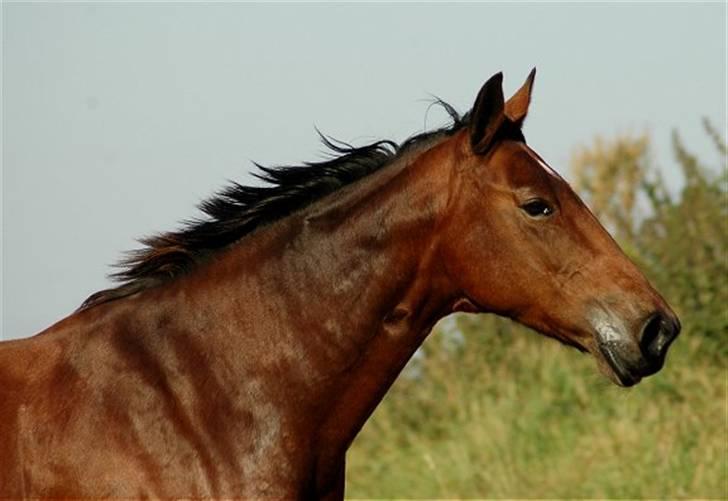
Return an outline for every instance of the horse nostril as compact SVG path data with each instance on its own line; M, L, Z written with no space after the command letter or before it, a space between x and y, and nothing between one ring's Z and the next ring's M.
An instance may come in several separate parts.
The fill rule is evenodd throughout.
M654 313L646 323L641 333L640 344L641 350L648 360L660 364L664 357L670 344L677 336L680 330L679 322L666 317L659 313Z

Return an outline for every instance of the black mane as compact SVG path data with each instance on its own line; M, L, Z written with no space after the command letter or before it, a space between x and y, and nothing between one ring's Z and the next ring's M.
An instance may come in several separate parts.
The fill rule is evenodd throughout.
M319 162L310 162L293 166L265 167L255 163L260 172L253 174L267 184L263 186L244 186L234 182L198 206L206 217L185 221L181 229L144 238L139 241L145 247L128 253L127 257L115 266L122 269L109 277L121 284L117 287L96 292L84 301L79 309L84 309L158 285L187 272L208 255L235 242L255 229L280 219L390 164L413 146L420 145L439 136L450 136L468 124L469 113L461 116L452 106L437 98L435 104L442 106L453 122L448 126L412 136L400 144L390 140L382 140L360 147L355 147L343 142L329 139L319 133L323 143L331 152L332 158Z

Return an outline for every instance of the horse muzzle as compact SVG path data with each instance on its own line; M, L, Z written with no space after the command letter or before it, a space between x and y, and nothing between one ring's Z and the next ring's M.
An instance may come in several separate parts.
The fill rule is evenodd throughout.
M602 318L595 322L596 340L599 352L609 369L613 380L620 385L627 387L637 384L641 379L657 372L663 367L668 349L679 333L681 328L678 318L671 312L658 311L649 315L642 323L638 335L634 337L627 334L627 330L623 328L623 324L612 317Z

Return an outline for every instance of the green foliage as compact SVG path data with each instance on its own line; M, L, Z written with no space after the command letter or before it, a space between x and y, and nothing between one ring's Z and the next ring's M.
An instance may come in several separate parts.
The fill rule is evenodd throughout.
M724 428L725 376L719 367L708 365L700 368L699 338L682 343L659 378L649 378L631 390L617 388L596 373L593 360L521 328L511 328L506 320L485 317L486 329L466 335L465 344L474 346L457 356L443 354L421 365L429 366L426 374L400 378L365 427L349 455L347 495L352 498L676 498L724 498L728 493L725 482L726 443L719 435ZM440 331L426 342L433 352L446 353L446 336ZM489 335L491 326L511 331L508 339Z
M596 371L592 359L495 316L456 315L441 322L359 435L348 457L347 496L354 498L616 498L728 498L728 454L726 350L728 290L726 145L707 121L706 129L721 157L719 169L709 169L687 150L676 133L673 137L674 152L686 181L678 194L671 194L650 161L648 137L622 137L612 141L597 140L592 147L580 150L574 157L576 188L677 311L683 323L683 334L671 350L664 371L628 390L615 387Z
M728 345L724 342L728 333L728 288L725 283L728 278L728 212L725 163L725 143L722 147L723 168L721 177L716 177L685 149L676 132L673 137L674 148L685 178L685 184L679 202L671 199L660 182L645 183L645 190L649 195L654 213L641 226L641 231L633 243L638 250L638 259L650 277L658 284L661 291L677 305L688 335L694 334L707 337L717 342L712 348L725 359Z

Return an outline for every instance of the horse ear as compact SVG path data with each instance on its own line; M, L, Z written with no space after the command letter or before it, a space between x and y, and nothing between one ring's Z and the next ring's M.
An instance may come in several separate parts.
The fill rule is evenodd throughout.
M472 110L470 124L470 141L472 150L476 154L485 154L492 145L496 133L505 120L504 107L504 98L502 88L503 73L499 72L491 77L482 87L479 92Z
M505 105L505 114L508 118L510 120L520 126L527 115L528 109L530 103L532 90L536 72L536 68L533 68L521 88L509 99Z

